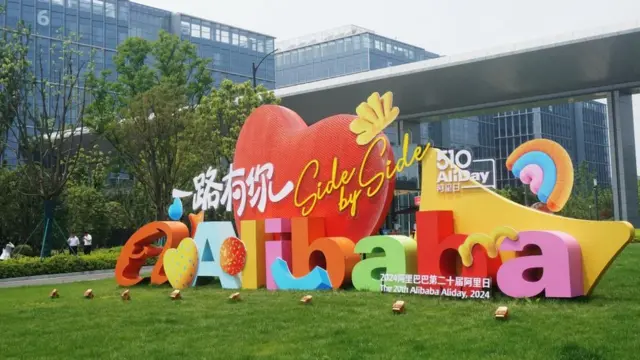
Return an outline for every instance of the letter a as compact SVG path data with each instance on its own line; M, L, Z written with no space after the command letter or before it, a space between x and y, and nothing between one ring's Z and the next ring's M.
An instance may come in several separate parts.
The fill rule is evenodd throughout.
M230 237L235 237L236 235L233 229L231 222L203 222L198 225L194 240L196 244L200 258L196 275L193 281L193 286L195 286L196 282L199 277L219 277L222 288L227 289L237 289L241 287L241 280L242 272L234 276L225 273L220 266L220 249L224 240Z
M352 273L352 280L354 287L358 290L378 291L380 288L380 279L382 273L393 274L415 274L417 266L416 263L417 243L412 239L405 236L373 236L362 239L355 245L355 253L367 253L367 258L356 264ZM384 256L375 256L374 250L380 250L384 251ZM397 285L388 283L384 285Z
M501 251L517 251L517 257L503 264L498 271L497 278L498 286L503 293L514 298L531 297L538 295L544 291L546 297L557 298L570 298L584 295L584 290L581 249L577 241L570 235L562 232L552 231L527 231L518 234L518 241L504 240L500 248ZM526 271L535 268L543 268L542 276L539 280L527 279ZM541 251L542 255L528 255L522 256L521 252L531 245L537 246Z

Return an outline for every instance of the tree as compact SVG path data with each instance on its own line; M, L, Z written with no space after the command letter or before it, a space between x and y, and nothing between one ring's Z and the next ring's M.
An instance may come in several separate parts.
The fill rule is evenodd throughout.
M133 99L137 95L147 91L159 84L163 84L183 88L189 104L196 104L210 91L213 80L207 67L209 60L197 57L197 47L189 41L182 41L176 36L161 30L158 41L150 41L139 38L130 38L118 47L118 53L114 60L118 74L118 81L115 85L121 100L126 103L128 99ZM150 60L154 64L151 66L147 65Z
M3 91L0 91L0 160L2 160L9 140L9 131L13 125L16 118L16 109L18 109L24 92L25 72L30 66L28 59L28 52L31 36L30 30L21 21L14 30L2 30L0 40L0 87ZM0 15L4 12L0 6Z
M236 143L243 125L251 113L258 107L264 104L279 104L280 100L275 97L274 93L261 86L254 89L249 82L241 83L234 83L229 80L224 80L217 89L213 89L210 95L206 96L198 106L195 121L190 123L187 131L198 146L190 146L191 160L198 160L190 164L203 169L210 164L219 165L221 159L230 164L233 160Z
M192 177L205 170L210 166L219 169L218 180L228 174L228 167L233 161L237 140L243 125L251 113L258 107L264 104L277 104L281 101L273 93L262 86L255 88L248 82L238 84L228 80L224 80L217 89L212 90L210 95L204 97L197 109L195 118L187 124L185 139L189 140L181 143L185 157L187 172L178 185L182 188L187 188L192 182ZM212 217L221 218L228 218L221 209Z
M147 92L137 95L130 105L122 110L122 120L107 133L110 141L123 159L127 165L127 169L142 186L155 208L157 220L166 219L166 212L172 190L177 183L184 168L183 155L178 143L183 142L185 125L193 119L194 112L188 105L186 97L180 88L171 87L167 85L159 85Z
M54 219L57 201L64 190L70 175L74 169L85 133L83 117L93 81L94 69L91 54L85 54L79 51L72 38L58 38L51 40L48 49L42 46L29 53L31 35L21 24L9 39L5 46L14 50L10 57L3 59L1 75L10 88L9 92L5 95L3 129L8 128L8 135L4 137L3 146L13 153L20 164L16 169L29 184L24 188L25 194L36 197L43 201L44 209L44 230L41 255L47 255L50 249L43 246L48 243L52 228L56 226L60 229ZM6 62L13 62L10 66Z
M113 160L109 155L103 153L96 144L92 149L80 149L78 160L73 172L70 177L68 186L63 194L64 222L68 230L77 233L84 231L91 232L96 247L110 244L110 238L114 230L124 229L127 223L126 217L127 213L121 203L112 199L111 187L108 183L108 177L113 168Z
M82 149L74 172L69 181L69 188L78 187L90 188L99 192L104 198L107 216L110 220L111 230L135 230L154 218L152 210L153 205L146 197L143 190L138 181L132 180L128 175L125 179L109 182L109 175L120 170L121 166L119 158L103 153L97 145L90 149ZM90 229L93 225L85 225Z
M522 187L504 187L506 188L494 190L499 194L499 195L519 204L523 205L525 204L524 197L524 188Z
M36 236L43 236L37 231L32 235L42 215L42 200L26 195L28 184L27 180L22 176L21 172L13 169L5 168L0 168L0 210L0 247L8 242L12 242L15 245L23 244L29 239L29 235Z
M95 145L91 148L83 148L79 149L77 161L72 173L70 174L69 183L76 186L84 186L91 187L100 191L105 188L109 174L113 168L112 160L108 154L103 153L98 145Z
M64 205L66 211L67 219L66 224L70 232L74 232L77 234L87 231L91 232L96 239L105 238L109 228L109 220L105 213L106 207L106 200L102 193L93 187L85 185L70 186L65 192Z
M133 232L153 218L153 214L149 215L152 205L145 196L140 196L139 186L130 181L118 182L110 181L109 174L119 170L118 158L102 152L97 144L92 149L81 149L76 166L61 197L64 211L60 213L61 220L65 225L66 229L78 233L85 230L90 231L94 239L94 246L99 246L121 245Z
M587 162L582 162L578 167L574 176L574 184L571 196L569 200L560 214L564 216L581 219L595 219L596 217L601 220L606 219L610 219L613 215L613 198L611 189L607 187L602 187L594 188L595 173L591 171ZM596 210L595 197L596 190L598 193L598 205Z
M207 67L210 60L198 57L196 46L187 40L181 40L176 36L161 30L158 40L152 41L136 37L128 39L118 46L116 55L113 59L118 78L115 82L108 81L111 71L104 71L93 94L94 98L91 110L92 124L98 130L102 130L101 126L107 126L112 123L120 110L125 107L139 95L146 92L159 85L165 85L182 89L189 104L196 105L209 91L213 83L210 71Z
M42 49L36 54L35 71L26 70L18 107L14 109L16 115L14 126L10 129L17 145L13 151L25 165L23 169L32 183L33 194L47 200L53 200L62 192L77 161L85 132L83 119L93 74L93 63L89 60L83 60L84 54L78 51L69 38L52 43L49 49ZM49 64L44 51L50 52L53 59Z
M593 184L594 174L589 170L588 163L584 162L578 166L574 175L574 184L571 196L561 213L564 216L581 219L591 219L595 218L594 195L594 191Z
M128 181L121 185L110 186L106 191L106 195L115 210L115 203L119 204L122 215L115 224L114 230L136 230L156 218L153 202L150 201L142 184L135 179L131 181Z
M195 45L187 41L182 41L176 36L161 31L158 41L150 41L138 38L130 38L118 47L118 52L114 59L118 76L117 82L112 83L107 80L109 73L104 72L94 92L94 99L89 116L92 128L113 146L121 160L126 171L130 173L142 188L155 209L156 219L165 219L171 192L183 172L184 156L179 144L191 142L184 138L186 125L193 120L196 105L206 95L213 82L207 66L208 61L197 56Z

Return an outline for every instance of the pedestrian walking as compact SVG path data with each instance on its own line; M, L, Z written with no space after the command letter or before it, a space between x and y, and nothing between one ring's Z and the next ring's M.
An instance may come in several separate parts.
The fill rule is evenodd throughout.
M92 247L92 236L86 231L84 232L83 241L83 247L84 253L85 255L89 255L91 253Z
M69 237L67 241L69 248L70 254L73 255L77 255L78 251L79 241L78 237L72 232Z

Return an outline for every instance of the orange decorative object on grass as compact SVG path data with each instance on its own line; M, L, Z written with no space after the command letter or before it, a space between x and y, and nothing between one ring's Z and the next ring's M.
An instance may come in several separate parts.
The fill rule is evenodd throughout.
M240 273L244 268L246 263L247 253L244 244L240 239L234 237L230 237L223 241L220 251L221 267L224 272L230 275L234 276Z
M92 289L87 289L84 293L84 295L83 296L88 299L92 299L94 297L94 293L93 293Z
M180 290L175 289L170 295L170 298L173 300L178 300L182 299L181 293Z
M397 314L404 313L405 311L405 302L400 300L399 300L395 302L394 303L392 307L393 312Z
M151 273L151 284L160 285L168 281L167 277L164 271L163 262L164 254L168 249L177 248L181 241L190 235L186 225L179 222L169 221L157 221L143 226L130 237L123 248L116 264L115 275L117 283L121 286L132 286L137 284L143 280L139 273L147 258L154 257L159 257ZM162 237L166 237L166 241L164 247L153 246L153 243Z
M500 306L496 311L495 313L495 317L498 319L507 319L509 314L508 309L506 306Z

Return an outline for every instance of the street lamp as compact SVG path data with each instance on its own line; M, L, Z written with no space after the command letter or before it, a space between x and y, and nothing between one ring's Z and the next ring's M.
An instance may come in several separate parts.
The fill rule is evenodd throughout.
M594 193L595 210L596 216L596 220L599 220L598 205L598 182L596 178L593 179Z
M255 62L252 63L252 80L254 90L257 87L256 82L256 77L257 71L262 63L265 59L279 50L280 49L274 49L274 50L264 56L260 61L256 67Z

